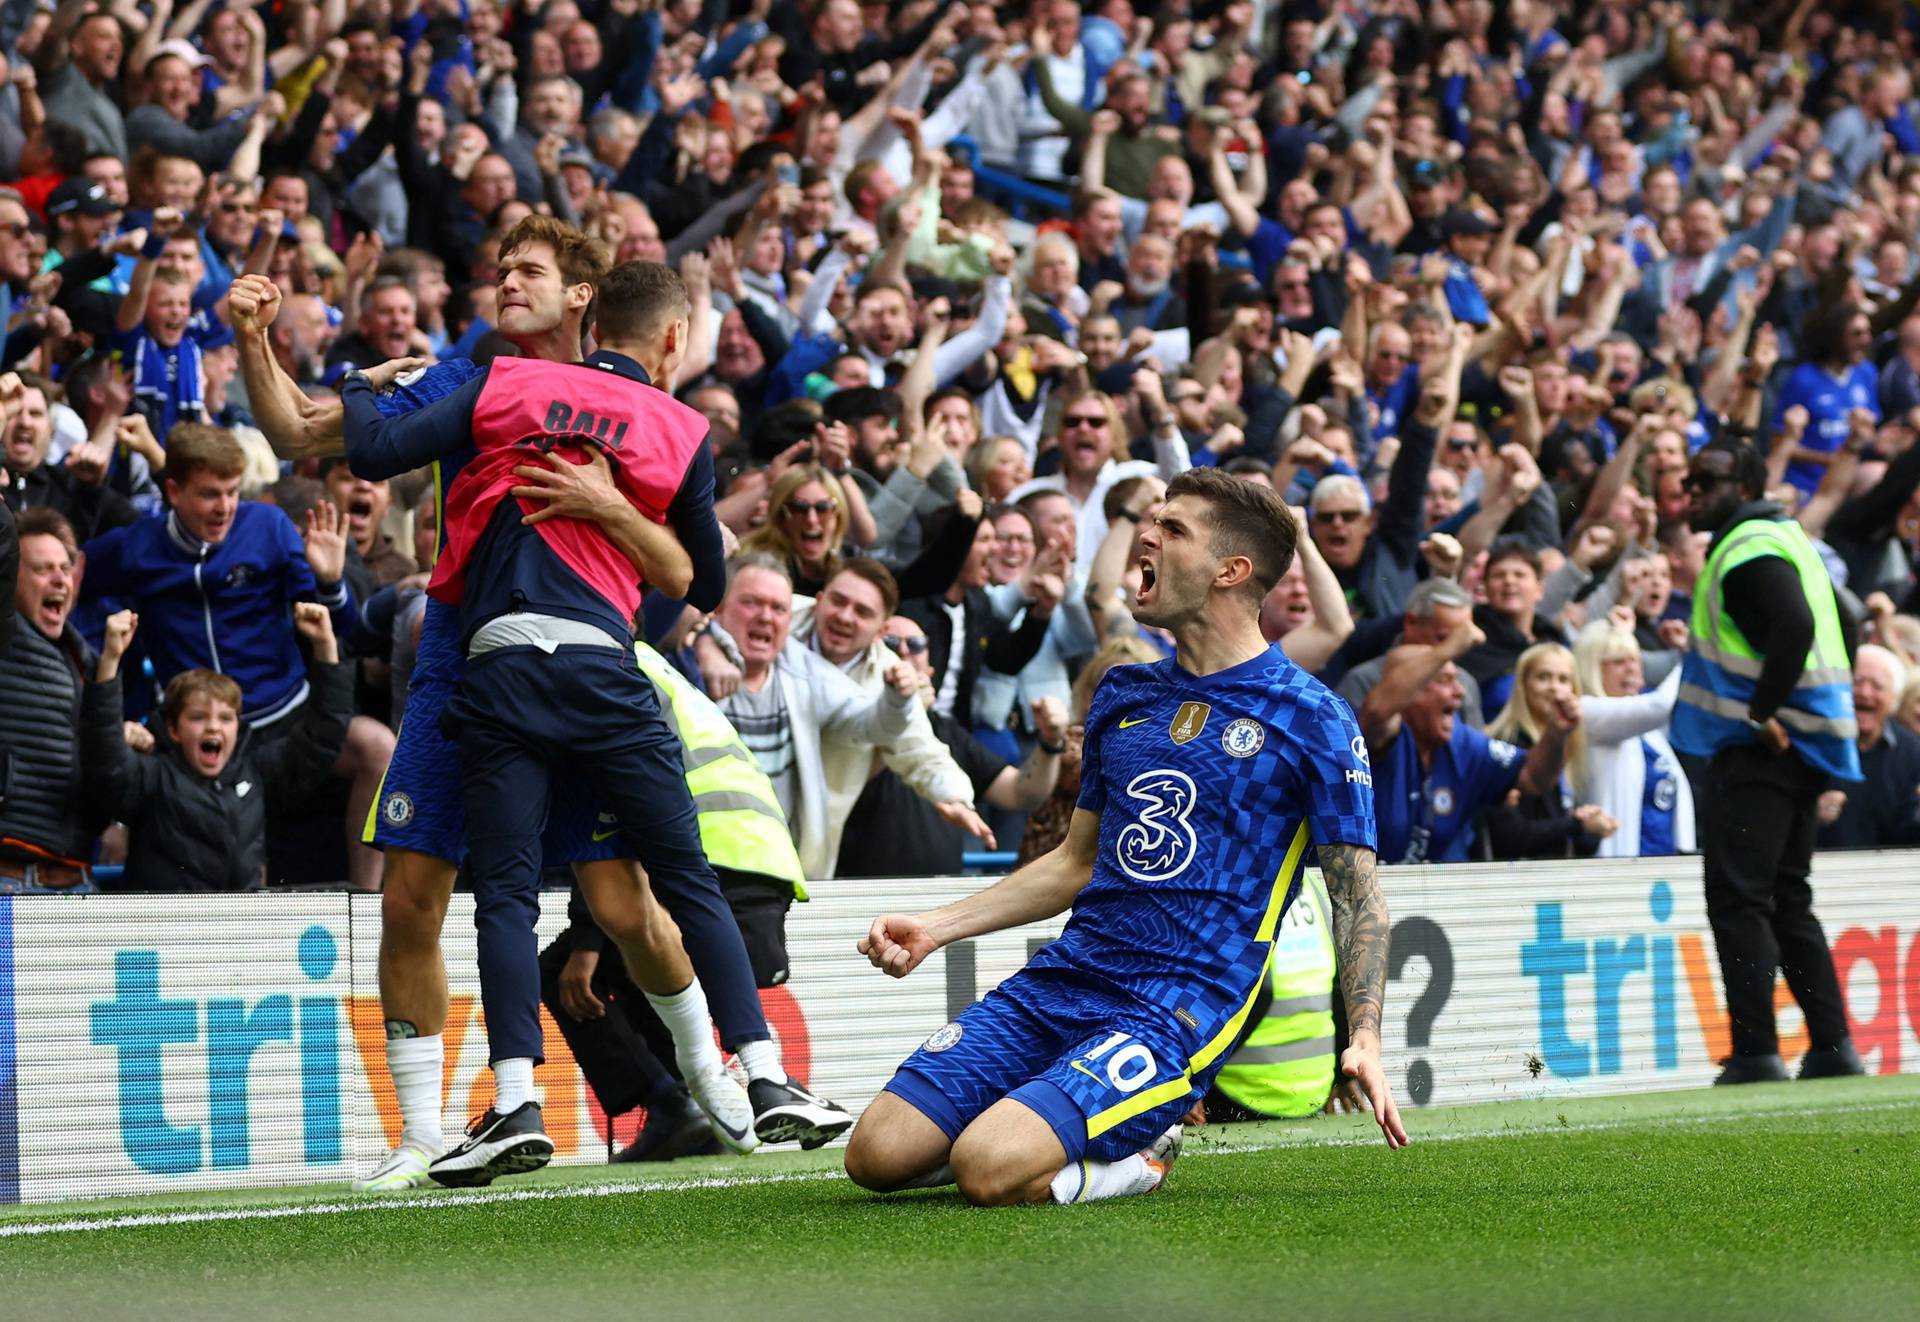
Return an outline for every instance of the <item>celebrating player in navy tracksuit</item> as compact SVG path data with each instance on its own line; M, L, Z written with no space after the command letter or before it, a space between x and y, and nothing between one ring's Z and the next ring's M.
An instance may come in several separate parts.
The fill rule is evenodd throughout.
M725 922L726 908L701 851L675 738L632 662L630 621L640 593L630 563L592 523L526 512L512 491L557 443L559 460L595 448L612 459L622 493L654 521L642 561L666 567L692 559L692 578L676 582L697 605L718 600L723 569L704 420L647 383L670 375L685 343L686 293L666 268L632 264L611 274L601 290L600 331L608 347L579 367L508 358L423 411L384 420L370 386L350 378L343 389L349 458L365 476L382 476L477 446L447 497L442 551L431 593L461 607L460 642L469 666L448 718L461 743L470 852L478 895L482 984L496 1076L496 1102L465 1143L433 1164L431 1174L443 1183L475 1183L538 1164L550 1149L528 1095L540 1041L533 921L537 915L538 835L550 802L549 768L566 761L590 772L600 803L643 856L657 890L686 902L709 897ZM787 1079L757 1014L757 1034L735 1025L729 1035L748 1070L754 1105L712 1116L724 1139L741 1151L794 1108L843 1129L847 1118ZM717 937L702 943L709 961L729 952ZM699 1001L683 1008L690 1023L706 1011Z
M556 786L542 851L549 866L570 864L592 910L676 1040L680 1071L720 1138L736 1127L734 1112L748 1105L759 1140L819 1146L852 1125L847 1112L786 1078L761 1007L741 933L720 892L688 873L650 888L621 832L605 829L590 789L563 782ZM457 605L429 598L409 687L407 712L364 836L385 853L379 965L388 1065L402 1120L401 1138L372 1171L353 1182L355 1192L394 1194L426 1183L440 1155L447 983L438 941L467 839L457 749L438 724L465 668ZM535 215L503 237L499 262L500 333L526 358L578 363L583 319L607 266L601 246L570 226ZM263 277L241 277L229 293L250 397L277 454L290 460L344 452L342 404L307 399L279 365L266 338L280 295ZM617 494L608 465L534 464L519 471L538 486L521 491L549 511L594 520L638 565L648 530L645 518ZM403 361L368 369L380 385L374 405L386 417L416 412L472 383L486 369L458 358L406 376ZM436 529L444 528L446 491L476 452L470 443L435 460ZM746 1104L713 1049L706 1006L725 1046L741 1053L750 1073ZM492 1173L502 1174L546 1138L529 1132ZM456 1177L471 1183L492 1178L465 1168ZM509 1096L532 1086L510 1079ZM681 573L691 575L691 562L679 551Z
M923 916L882 915L858 946L878 968L902 977L944 944L1074 909L1063 935L909 1057L860 1121L846 1155L847 1173L862 1186L884 1192L955 1182L970 1201L987 1206L1047 1200L1070 1203L1155 1190L1179 1150L1182 1120L1229 1056L1261 986L1277 926L1299 889L1309 843L1316 844L1330 899L1352 1041L1341 1067L1365 1092L1391 1147L1407 1141L1380 1062L1379 1021L1387 969L1389 918L1375 879L1373 799L1364 743L1347 705L1267 643L1258 629L1260 603L1291 562L1296 534L1289 513L1270 490L1203 468L1170 483L1165 505L1144 533L1135 618L1173 633L1177 656L1150 666L1119 666L1102 682L1087 720L1081 795L1067 838L1056 850L981 893Z

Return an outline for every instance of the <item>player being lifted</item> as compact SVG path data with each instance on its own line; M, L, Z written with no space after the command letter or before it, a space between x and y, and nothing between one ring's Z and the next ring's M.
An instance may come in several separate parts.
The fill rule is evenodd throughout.
M442 1035L449 998L439 936L467 839L455 748L437 722L462 672L455 607L430 601L396 752L369 828L369 841L387 850L379 969L390 1067L404 1123L401 1144L355 1190L387 1194L422 1185L442 1147ZM701 1056L690 1083L705 1108L725 1112L714 1126L735 1128L748 1106L760 1137L821 1142L849 1124L843 1112L787 1081L774 1054L739 930L716 888L658 892L674 921L667 921L620 834L604 832L590 795L563 795L549 834L549 859L573 864L599 920L614 935L643 989L665 1002L665 1017ZM532 217L501 242L501 330L525 357L578 363L585 309L574 286L600 278L605 256L592 257L570 228ZM275 360L268 338L280 293L260 277L242 277L230 294L249 393L260 421L282 458L343 453L342 406L306 399ZM604 519L603 531L639 553L642 517L616 494L604 461L583 465L549 463L538 479L554 513ZM479 365L455 359L389 386L403 362L369 369L381 412L397 415L419 410L481 377ZM705 1049L707 998L726 1044L759 1061L766 1076L744 1099ZM542 1135L526 1132L488 1141L491 1160L455 1176L468 1184L510 1172L530 1149L549 1147ZM531 1086L516 1065L508 1095L495 1098L511 1114ZM436 488L444 497L464 457L436 465Z
M1295 553L1295 523L1270 489L1198 468L1170 483L1164 508L1143 533L1135 618L1173 633L1177 656L1153 665L1117 667L1100 686L1087 719L1081 792L1067 838L1057 849L983 892L925 915L882 915L858 946L877 968L900 978L945 944L1074 910L1063 935L909 1057L859 1121L844 1159L850 1178L869 1190L892 1191L955 1182L971 1203L1078 1202L1155 1190L1180 1149L1181 1120L1227 1058L1253 1004L1281 917L1298 891L1310 841L1325 875L1351 1032L1341 1071L1364 1092L1391 1148L1408 1142L1381 1065L1379 1030L1389 948L1389 915L1375 876L1375 817L1365 745L1348 705L1263 640L1258 608Z

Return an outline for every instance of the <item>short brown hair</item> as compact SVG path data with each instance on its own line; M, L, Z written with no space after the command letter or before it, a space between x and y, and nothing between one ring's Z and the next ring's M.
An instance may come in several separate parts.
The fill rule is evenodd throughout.
M899 602L899 589L894 575L884 564L870 557L852 557L840 563L834 570L828 581L842 574L851 574L871 584L880 594L883 604L882 617L889 618L897 613Z
M178 674L165 687L160 714L169 727L180 719L188 702L195 696L204 695L231 706L237 713L242 710L242 691L238 683L229 676L205 669L191 669Z
M500 237L497 251L498 259L502 261L510 254L532 244L544 244L552 250L561 279L568 286L585 283L594 286L598 290L611 265L611 257L604 242L550 216L533 214L525 217ZM590 302L585 320L591 321L595 306Z
M597 314L598 338L604 342L640 342L659 332L669 322L690 314L690 298L678 273L662 262L629 261L610 269L600 283L600 301Z
M247 455L239 442L229 430L198 422L182 422L175 425L166 437L166 481L183 484L200 471L207 471L220 478L238 478L245 473Z
M1252 582L1257 591L1257 599L1263 599L1292 565L1299 531L1281 497L1268 486L1241 480L1213 467L1188 469L1167 486L1167 500L1188 495L1208 504L1210 516L1210 549L1214 555L1246 556L1252 564Z
M48 506L36 506L20 511L16 523L16 537L21 540L33 536L50 536L61 542L71 554L77 554L79 545L76 533L70 521L56 510Z

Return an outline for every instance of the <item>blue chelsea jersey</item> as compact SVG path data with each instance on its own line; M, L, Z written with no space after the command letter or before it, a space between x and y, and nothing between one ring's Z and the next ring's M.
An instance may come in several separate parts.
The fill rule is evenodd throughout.
M423 371L400 378L391 388L375 394L375 404L383 416L396 416L421 409L451 393L484 373L484 369L464 358L436 363ZM415 679L457 679L461 671L462 655L459 644L458 608L430 598L423 618L414 671ZM435 555L444 529L445 498L458 472L477 452L470 448L434 462L436 517Z
M1456 718L1450 740L1435 750L1429 766L1422 769L1413 732L1404 722L1398 736L1385 752L1380 770L1380 860L1386 863L1467 862L1475 838L1475 822L1482 811L1500 801L1515 786L1526 761L1526 751L1467 726Z
M1347 704L1272 646L1247 662L1203 678L1184 671L1174 659L1116 668L1102 681L1087 719L1079 807L1100 816L1097 860L1062 937L1036 954L1029 967L1054 970L1159 1010L1203 1043L1224 1029L1245 1006L1264 969L1275 932L1316 846L1340 843L1373 849L1375 840L1372 781L1360 732Z

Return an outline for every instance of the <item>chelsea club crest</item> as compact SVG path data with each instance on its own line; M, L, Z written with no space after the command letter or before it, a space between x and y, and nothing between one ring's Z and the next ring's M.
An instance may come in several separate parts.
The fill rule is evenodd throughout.
M1258 721L1248 718L1240 718L1229 723L1223 732L1222 745L1225 752L1236 758L1245 758L1256 754L1264 746L1264 729Z

